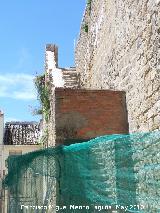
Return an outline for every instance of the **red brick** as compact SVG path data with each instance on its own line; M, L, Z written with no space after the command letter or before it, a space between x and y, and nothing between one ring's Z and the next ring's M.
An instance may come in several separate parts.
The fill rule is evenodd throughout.
M55 90L56 102L56 114L58 118L56 120L56 133L58 137L64 139L64 138L69 139L88 139L96 137L102 135L109 134L128 133L128 128L127 113L125 101L125 93L120 91L98 90L92 90L70 89L63 89L59 88ZM58 131L64 129L65 134L63 134L63 131Z

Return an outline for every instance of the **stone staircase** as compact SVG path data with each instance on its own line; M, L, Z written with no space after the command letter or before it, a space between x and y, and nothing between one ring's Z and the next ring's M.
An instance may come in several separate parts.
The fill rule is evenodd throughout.
M65 83L64 86L66 88L79 88L80 86L80 82L79 73L77 73L75 69L71 68L70 69L66 70L68 69L63 69L63 78Z

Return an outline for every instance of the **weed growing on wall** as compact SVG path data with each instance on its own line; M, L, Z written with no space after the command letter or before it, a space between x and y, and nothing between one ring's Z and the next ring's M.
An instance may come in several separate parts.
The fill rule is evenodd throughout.
M92 0L88 0L87 2L87 6L90 14L91 11L91 6Z
M88 33L88 24L84 24L83 26L83 30L87 33Z
M37 110L37 114L43 114L45 121L48 122L50 115L50 103L49 94L50 94L48 86L45 83L45 75L39 75L41 76L36 76L35 81L35 85L37 90L38 96L38 100L39 100L41 105L41 109Z

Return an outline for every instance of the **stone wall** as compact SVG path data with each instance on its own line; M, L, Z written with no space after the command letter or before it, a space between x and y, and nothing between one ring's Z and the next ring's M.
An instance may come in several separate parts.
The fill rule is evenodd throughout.
M81 74L81 86L84 88L122 90L126 91L126 99L128 112L129 128L130 132L141 131L148 131L160 129L160 0L143 0L139 1L127 0L91 0L91 8L88 4L85 11L75 53L76 69Z
M2 177L2 168L1 164L2 160L2 156L1 147L3 143L3 139L4 129L4 115L1 111L0 109L0 211L2 208L2 196L1 191L2 185L1 187L2 183L1 179Z
M3 139L4 129L4 115L0 110L0 145L4 144L3 143Z
M49 88L50 92L50 118L48 122L45 122L44 118L43 120L43 134L45 135L47 130L48 138L48 142L47 146L54 146L56 137L55 128L55 88L74 88L76 89L80 87L80 82L79 73L77 73L75 67L63 68L59 67L58 64L58 47L54 44L48 44L47 46L46 44L45 57L45 80L46 84Z
M127 114L125 100L125 93L120 91L98 90L71 89L55 88L55 107L56 139L56 146L66 141L72 140L72 142L79 140L83 141L103 135L110 134L121 134L128 133L128 129Z

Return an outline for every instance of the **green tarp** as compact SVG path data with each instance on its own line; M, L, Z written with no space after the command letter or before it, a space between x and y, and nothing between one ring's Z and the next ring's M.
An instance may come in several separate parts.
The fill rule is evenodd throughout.
M8 175L4 181L4 187L9 191L8 213L31 212L89 212L137 212L156 213L160 212L160 131L155 131L148 133L137 133L126 135L108 135L97 138L87 142L75 144L68 146L62 146L45 149L19 156L10 156L8 160Z

